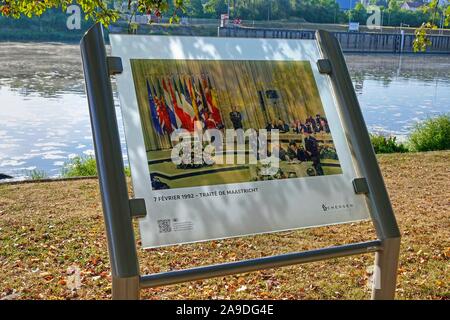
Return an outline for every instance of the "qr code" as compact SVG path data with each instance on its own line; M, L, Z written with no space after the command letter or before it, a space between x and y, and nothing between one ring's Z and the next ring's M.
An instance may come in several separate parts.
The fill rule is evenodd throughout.
M161 233L167 233L172 231L171 224L171 220L169 219L164 219L162 220L158 220L158 225L160 234Z

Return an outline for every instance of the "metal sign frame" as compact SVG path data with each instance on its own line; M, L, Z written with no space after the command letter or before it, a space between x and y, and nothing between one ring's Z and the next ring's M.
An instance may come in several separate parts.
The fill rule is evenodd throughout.
M86 33L81 42L81 51L97 164L112 276L112 299L139 299L141 289L168 285L197 280L249 272L372 252L375 253L374 283L372 291L372 299L394 299L395 293L398 261L400 245L400 233L363 117L340 46L336 38L326 31L317 31L316 38L323 57L318 63L319 71L329 76L333 87L344 129L353 147L352 151L360 178L353 180L355 192L365 194L371 205L371 217L375 227L378 240L260 258L146 275L140 273L132 219L146 214L145 204L142 199L129 199L126 181L110 77L123 71L120 58L107 56L105 46L102 27L97 23Z

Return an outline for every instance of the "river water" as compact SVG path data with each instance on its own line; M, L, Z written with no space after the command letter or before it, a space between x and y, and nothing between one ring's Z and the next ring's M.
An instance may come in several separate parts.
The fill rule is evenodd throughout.
M17 179L23 179L34 169L46 171L50 177L60 175L63 164L76 155L93 155L93 145L78 46L65 44L21 43L0 43L0 145L0 173L10 175ZM349 68L368 127L371 132L396 135L401 139L405 138L413 125L417 122L435 115L450 112L450 55L398 55L376 54L368 55L352 54L346 56ZM126 160L126 151L122 128L120 128L124 155ZM121 124L120 110L116 109Z

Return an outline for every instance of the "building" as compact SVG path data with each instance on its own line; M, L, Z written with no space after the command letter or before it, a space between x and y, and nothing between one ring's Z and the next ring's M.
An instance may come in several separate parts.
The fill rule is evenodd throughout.
M429 4L432 0L424 0L422 1L406 1L401 5L401 9L412 11L416 11L422 6ZM439 0L439 6L443 6L448 5L449 1L447 0Z
M401 6L401 9L412 11L416 11L425 4L422 2L409 2L405 1Z

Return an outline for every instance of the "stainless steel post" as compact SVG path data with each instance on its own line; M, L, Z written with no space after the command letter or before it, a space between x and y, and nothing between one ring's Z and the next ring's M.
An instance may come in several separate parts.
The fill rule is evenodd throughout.
M135 241L129 204L128 191L125 178L123 161L114 103L108 67L102 28L100 24L96 24L86 33L81 42L81 50L91 122L103 208L113 282L112 294L114 299L139 299L139 269Z
M396 279L400 242L400 233L378 163L370 139L353 85L338 41L331 33L320 30L315 34L324 59L328 59L331 65L331 72L330 77L337 101L345 132L349 138L352 151L361 176L366 178L369 190L368 196L370 201L372 218L378 237L382 242L382 250L376 253L374 284L372 294L372 299L393 299L395 295Z

